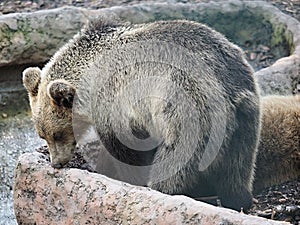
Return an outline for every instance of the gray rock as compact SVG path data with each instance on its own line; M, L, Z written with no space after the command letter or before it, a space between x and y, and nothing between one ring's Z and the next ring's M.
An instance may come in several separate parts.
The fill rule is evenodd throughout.
M250 216L227 209L216 207L200 202L194 200L184 196L169 196L147 188L134 186L110 179L102 175L76 169L62 169L58 170L51 167L48 159L42 153L25 153L20 157L16 168L14 192L14 207L17 220L19 224L121 224L193 224L203 224L262 225L289 224L284 222L278 222L253 216Z
M0 66L4 66L18 64L23 64L32 63L39 64L48 60L56 51L60 47L70 39L81 28L83 24L87 22L88 18L85 14L87 11L83 9L71 8L61 8L58 9L38 11L34 13L19 13L0 16Z
M300 48L297 48L291 56L280 59L276 63L269 67L258 71L255 73L260 89L260 95L270 95L274 94L281 95L291 95L297 86L300 82ZM300 25L299 30L300 32Z
M269 95L273 94L286 95L291 95L296 88L298 83L300 85L300 22L297 20L283 13L271 6L264 4L265 6L257 10L267 18L268 18L273 26L273 29L277 32L281 32L278 30L283 29L283 34L290 43L291 47L292 45L291 51L289 56L282 58L278 60L271 66L267 68L257 71L255 74L256 77L261 90L261 95ZM256 8L259 8L258 4Z

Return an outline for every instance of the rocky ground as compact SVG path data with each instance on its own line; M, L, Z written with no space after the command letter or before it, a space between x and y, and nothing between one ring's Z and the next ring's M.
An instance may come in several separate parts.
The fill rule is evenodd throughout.
M14 172L16 161L20 155L26 152L30 152L37 147L46 144L43 140L38 137L35 131L31 120L28 115L19 114L14 117L1 118L7 116L1 113L0 118L0 225L16 225L15 216L13 210L13 186Z
M285 221L289 222L293 224L300 224L300 179L291 181L276 186L270 187L266 189L255 195L255 202L250 212L250 214L276 220Z
M250 213L256 215L277 220L288 221L294 224L300 224L300 179L269 188L255 195L256 201ZM103 0L99 1L89 0L47 0L36 0L32 1L20 0L1 0L0 5L0 15L17 12L30 12L43 9L55 8L68 5L95 9L119 5L130 5L142 2L138 0ZM273 63L272 55L268 54L268 47L263 45L259 46L250 46L245 50L249 61L258 68L266 67ZM266 0L280 9L284 12L291 15L300 21L300 0ZM12 143L12 137L10 137L8 131L7 133L6 139L0 140L0 149L3 148L4 151L7 145L6 141L8 140L10 146ZM69 164L70 167L80 167L84 162L80 156L77 156L77 162L76 160ZM209 0L170 0L170 2L206 2ZM10 192L13 185L11 181L7 181L7 186ZM5 169L1 164L0 172ZM0 124L0 131L5 129ZM2 210L3 210L0 205L0 215ZM17 127L15 123L13 127ZM7 162L7 164L11 164L11 162ZM7 225L11 223L3 223ZM4 180L9 178L7 176ZM24 152L26 151L24 146Z

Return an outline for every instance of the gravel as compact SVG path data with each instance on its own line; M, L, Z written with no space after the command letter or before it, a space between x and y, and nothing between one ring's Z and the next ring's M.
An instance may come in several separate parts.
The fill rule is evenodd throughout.
M300 224L300 178L297 180L291 181L278 185L267 188L254 196L255 202L250 212L251 216L252 215L260 216L265 218L289 222L293 224Z
M29 116L23 114L19 114L14 117L10 117L3 119L0 118L0 183L0 225L12 225L17 224L15 218L13 207L13 183L14 171L17 160L20 154L32 151L38 147L46 143L38 137L34 129L33 124Z

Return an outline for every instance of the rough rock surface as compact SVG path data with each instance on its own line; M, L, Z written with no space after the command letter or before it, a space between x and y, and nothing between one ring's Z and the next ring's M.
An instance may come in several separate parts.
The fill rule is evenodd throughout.
M216 207L181 196L169 196L147 188L133 186L128 184L113 180L101 175L77 169L63 169L59 170L51 168L48 158L44 155L40 153L25 153L19 159L17 166L15 175L14 198L14 205L16 217L19 224L113 224L209 224L256 225L270 224L288 224L283 222L277 222L258 217L250 216L227 209Z
M219 12L220 13L234 12L243 8L260 15L271 23L274 30L272 41L274 45L281 44L282 40L278 35L282 33L291 46L291 55L281 59L271 66L267 68L257 71L255 75L258 79L262 95L273 94L291 94L297 83L300 83L299 73L300 69L300 23L295 19L283 13L275 7L265 2L255 1L249 1L231 0L211 3L181 4L145 3L126 7L124 6L93 10L73 7L39 11L32 13L14 13L0 16L0 66L18 64L33 63L38 64L43 63L48 60L59 47L60 47L77 32L90 19L92 19L99 15L115 15L120 18L135 23L147 22L160 19L183 19L183 18L200 21L211 13Z
M38 64L46 61L64 44L78 31L87 20L87 16L83 16L86 11L84 9L68 8L61 8L50 10L40 11L28 14L24 13L20 13L4 15L0 17L0 66L5 66L9 65L33 63Z
M298 48L291 56L283 58L279 60L274 64L270 67L260 70L255 73L260 89L260 94L264 96L265 95L277 94L280 95L291 95L299 84L300 82L300 44ZM299 30L300 32L300 25ZM299 40L300 42L300 35Z

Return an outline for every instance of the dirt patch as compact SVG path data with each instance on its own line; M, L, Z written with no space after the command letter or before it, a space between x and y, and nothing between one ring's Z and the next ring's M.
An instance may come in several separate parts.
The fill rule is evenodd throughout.
M291 181L278 185L267 188L259 193L254 194L255 202L250 212L251 215L259 216L270 219L284 221L289 222L293 224L300 224L300 179Z

